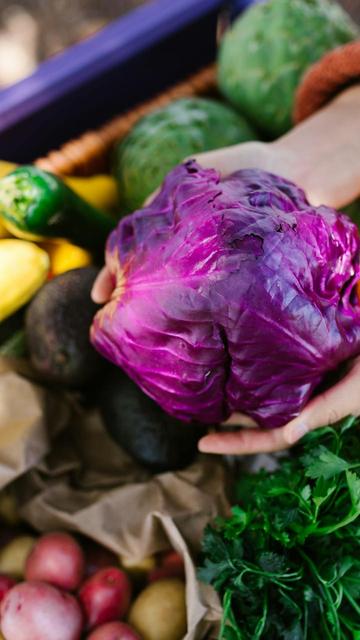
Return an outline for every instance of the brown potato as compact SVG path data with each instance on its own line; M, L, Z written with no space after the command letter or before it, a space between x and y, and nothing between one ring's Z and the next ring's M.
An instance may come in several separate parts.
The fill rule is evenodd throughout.
M149 572L155 569L157 564L155 556L151 555L146 557L141 560L137 560L133 558L125 556L120 556L119 559L121 565L130 576L137 581L145 578Z
M13 539L0 550L0 573L2 573L17 578L23 578L25 573L25 567L26 561L36 541L35 537L27 535L21 535L23 536L18 536Z
M187 625L185 594L185 587L184 582L178 579L166 579L156 581L144 589L139 595L131 607L129 618L129 622L144 640L181 640L186 633Z

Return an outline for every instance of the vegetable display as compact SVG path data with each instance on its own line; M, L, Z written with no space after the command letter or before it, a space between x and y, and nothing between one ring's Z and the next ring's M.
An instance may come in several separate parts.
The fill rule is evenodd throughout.
M220 47L218 62L218 84L224 95L261 131L271 137L277 137L290 129L292 122L291 118L294 95L302 75L307 68L329 50L359 37L359 29L346 12L337 3L330 0L267 0L266 2L256 3L240 16L225 35Z
M0 180L0 216L7 229L16 236L28 239L57 238L64 238L78 245L96 253L101 251L107 236L116 223L111 216L97 209L84 200L73 191L60 179L33 166L24 166L17 169Z
M134 562L132 557L119 558L108 549L89 539L83 537L79 540L68 533L57 531L46 533L40 536L16 535L13 531L21 531L21 521L17 520L17 528L8 527L1 519L0 564L0 639L9 640L85 640L182 640L187 628L185 601L185 575L183 558L175 551L165 551ZM127 565L135 570L135 564L142 569L135 574Z
M233 111L231 107L214 100L203 98L186 98L176 101L143 117L134 127L125 139L120 142L115 149L114 170L119 186L119 191L123 204L129 211L141 207L146 197L159 187L166 174L176 165L192 154L258 138L257 134L242 116Z
M295 91L306 69L327 51L360 36L359 28L334 0L269 0L254 3L222 34L222 12L219 21L218 88L214 87L212 68L104 126L97 136L92 132L36 164L60 168L63 156L84 173L111 160L113 175L59 177L36 166L20 166L0 160L0 343L1 395L6 401L0 420L4 448L0 508L0 640L174 640L214 638L221 617L218 640L360 640L360 418L351 418L308 434L293 450L270 457L273 470L236 476L244 461L210 460L198 454L198 440L238 410L266 429L278 428L298 415L310 399L360 355L360 200L339 212L324 206L313 207L297 184L253 167L222 177L215 169L203 169L193 158L202 152L258 139L271 140L290 129ZM110 274L102 270L102 286L109 299L102 309L92 301L91 291L105 259ZM108 153L115 132L123 136ZM213 607L214 591L219 594L222 606ZM245 145L249 151L267 146L257 143ZM187 92L201 95L168 101ZM70 531L48 531L59 524ZM193 562L202 564L197 577ZM197 545L203 535L202 557ZM214 521L217 512L229 516ZM143 202L157 191L150 205ZM151 105L166 105L149 112Z
M352 418L344 420L340 428L326 427L308 435L291 456L279 459L279 468L271 473L263 471L239 479L237 487L239 505L233 508L232 517L217 522L206 530L203 543L204 565L200 570L199 578L212 584L221 595L224 608L223 623L219 638L226 640L306 640L353 640L360 637L360 567L359 552L360 534L360 453L359 422Z
M96 314L91 333L92 342L101 353L120 367L169 413L185 421L220 422L236 410L245 413L267 428L279 426L298 414L326 372L336 368L339 363L360 352L360 308L355 286L360 277L360 238L356 227L347 217L327 207L311 207L299 187L284 179L259 170L242 170L221 181L217 171L204 169L191 161L172 170L152 204L123 219L109 238L107 245L107 264L116 285L111 301Z

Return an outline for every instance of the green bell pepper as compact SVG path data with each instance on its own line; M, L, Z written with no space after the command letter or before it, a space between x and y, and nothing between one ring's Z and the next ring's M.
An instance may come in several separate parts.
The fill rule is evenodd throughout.
M18 168L0 180L0 218L7 229L16 236L27 239L64 238L95 253L103 250L107 236L115 226L116 222L110 215L95 208L80 197L59 178L34 166L29 165Z

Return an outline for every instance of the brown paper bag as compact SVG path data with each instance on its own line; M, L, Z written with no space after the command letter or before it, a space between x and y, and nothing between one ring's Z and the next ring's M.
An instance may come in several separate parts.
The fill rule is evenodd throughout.
M199 640L216 636L216 625L221 615L219 601L212 589L197 582L193 558L199 549L204 526L218 514L225 515L230 510L225 491L227 472L217 457L200 456L194 464L182 471L153 475L137 464L107 436L97 411L80 409L73 396L51 393L36 386L0 362L0 449L1 487L12 482L19 504L21 516L39 530L68 529L87 535L117 553L139 560L148 555L173 548L183 555L186 569L186 587L188 618L188 631L185 640Z
M49 442L46 425L49 415L57 416L53 423L54 429L59 428L67 422L70 414L67 405L57 395L44 391L16 373L10 363L0 358L0 488L4 487L28 470L34 467L49 451Z

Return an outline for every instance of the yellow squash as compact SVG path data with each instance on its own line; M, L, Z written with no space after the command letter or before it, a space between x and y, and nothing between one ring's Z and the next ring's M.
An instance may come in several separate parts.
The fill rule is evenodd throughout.
M112 176L103 174L86 177L73 177L73 176L64 178L65 182L79 195L96 208L110 211L116 208L118 204L118 192L115 180Z
M90 253L84 249L68 242L64 240L55 240L51 241L43 242L39 245L48 253L50 260L50 272L52 276L56 276L69 270L89 266L92 262L92 257Z
M14 239L2 239L0 242L0 322L12 314L29 301L46 280L49 270L50 262L48 254L42 249L35 244L24 240Z

